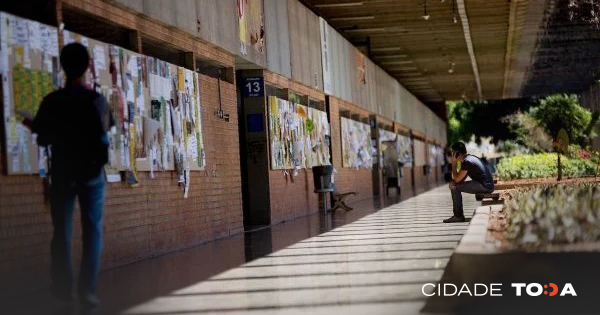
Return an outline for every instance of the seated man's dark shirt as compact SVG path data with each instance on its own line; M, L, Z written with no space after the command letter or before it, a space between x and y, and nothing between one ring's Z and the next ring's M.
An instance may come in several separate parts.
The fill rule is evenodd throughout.
M488 189L494 189L493 178L491 173L488 167L478 158L472 155L467 155L464 159L461 164L461 170L466 170L469 177L473 180L478 182Z

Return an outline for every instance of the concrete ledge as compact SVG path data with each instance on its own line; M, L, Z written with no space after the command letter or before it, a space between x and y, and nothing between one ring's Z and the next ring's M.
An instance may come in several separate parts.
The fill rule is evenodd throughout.
M489 220L489 216L492 210L495 210L502 207L502 205L496 205L492 206L483 206L479 207L475 210L469 226L466 232L461 239L454 253L465 254L499 254L505 252L496 247L494 244L486 242L487 233Z

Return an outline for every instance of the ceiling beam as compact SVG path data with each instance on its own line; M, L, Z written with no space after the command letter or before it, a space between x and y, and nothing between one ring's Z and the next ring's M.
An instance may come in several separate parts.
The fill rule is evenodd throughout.
M462 24L463 31L464 37L471 62L473 71L475 78L479 99L482 99L482 89L480 79L479 71L471 37L471 32L468 17L466 11L464 0L456 0L458 11Z
M510 5L508 32L505 55L505 62L504 79L502 93L502 98L508 98L508 92L510 81L511 59L512 61L513 48L515 43L517 30L516 26L517 12L517 8L519 4L519 0L512 0Z

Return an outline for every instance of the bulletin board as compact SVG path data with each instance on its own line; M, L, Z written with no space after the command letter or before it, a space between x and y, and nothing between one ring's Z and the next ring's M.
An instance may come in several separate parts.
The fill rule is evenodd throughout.
M397 134L393 132L383 129L380 128L379 131L379 139L380 143L388 141L394 141L396 138Z
M110 130L109 162L106 168L109 180L120 181L120 172L126 171L128 183L137 183L137 171L163 171L178 170L179 182L189 183L189 172L203 170L206 164L202 130L200 87L199 75L193 71L186 69L112 45L100 42L66 30L63 33L65 45L76 41L88 48L91 59L90 68L86 75L86 85L104 95L108 101L116 126ZM57 88L64 85L65 77L60 69L59 58L58 32L55 28L0 12L0 73L2 77L3 114L6 138L7 166L8 174L26 174L43 173L47 167L45 151L36 145L36 135L31 133L21 122L20 109L35 115L43 98Z
M24 119L19 112L24 111L30 114L35 115L43 98L49 93L55 90L59 83L58 40L58 34L56 28L0 12L0 74L2 78L3 116L6 139L6 143L7 173L11 175L39 173L43 175L46 168L46 159L45 151L40 149L36 142L36 135L21 123Z
M383 129L379 128L381 129L378 129L379 135L379 141L380 161L380 165L383 166L384 164L384 160L383 153L386 149L389 144L385 144L385 142L397 141L396 140L396 138L397 134L393 132ZM392 144L392 145L397 147L397 144Z
M299 169L322 165L330 165L329 146L330 129L326 113L319 110L278 98L272 95L268 99L269 130L271 170L288 169Z
M411 166L413 162L412 149L412 145L410 137L409 137L402 135L398 135L397 142L397 147L398 151L399 161L400 162L404 164L404 166Z
M306 122L310 137L310 146L309 144L310 152L307 167L311 168L315 166L331 165L330 150L330 126L326 112L313 108L308 108L308 120Z
M437 166L438 160L437 155L438 155L437 151L437 147L433 144L429 143L431 144L428 144L428 153L429 151L428 160L429 158L428 164L432 166Z
M444 154L444 150L443 148L439 146L434 144L430 144L429 147L430 153L429 164L433 166L440 166L444 164L444 158L445 160Z
M177 67L177 80L176 84L177 98L171 107L172 115L175 148L175 152L177 159L183 161L182 169L197 170L204 170L206 162L205 159L205 152L202 134L202 121L199 90L200 85L198 73L182 67Z
M115 176L121 171L131 171L134 177L138 171L150 171L152 176L155 171L178 171L181 182L185 181L185 171L203 170L205 165L205 154L202 133L199 78L196 72L156 59L132 52L117 46L105 44L65 30L64 34L65 44L79 42L88 48L92 59L91 67L88 73L88 84L107 97L116 125L110 132L110 146L107 173Z
M343 167L350 168L372 168L373 162L372 154L375 150L371 143L371 129L369 125L349 119L350 118L341 117L341 128L342 150L342 155Z
M438 146L438 165L444 165L446 162L446 156L444 148L442 146Z
M439 146L434 144L430 144L429 146L430 154L430 165L435 166L440 166L444 164L444 152L443 148Z
M109 161L106 167L108 177L115 176L120 179L119 171L131 171L130 177L135 177L137 171L141 169L142 165L138 165L137 155L144 151L143 145L138 142L138 135L142 135L143 128L141 119L144 115L145 102L148 92L141 69L145 58L139 54L111 45L85 37L71 31L65 30L63 34L65 45L76 42L81 44L87 48L91 59L90 68L86 74L86 82L89 87L104 95L108 101L116 125L109 132L110 147L109 152ZM137 178L129 179L137 182Z

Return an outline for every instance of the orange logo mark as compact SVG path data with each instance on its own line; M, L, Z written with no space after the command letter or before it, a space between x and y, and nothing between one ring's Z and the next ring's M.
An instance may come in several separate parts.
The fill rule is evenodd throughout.
M549 295L550 296L556 296L554 295L558 294L558 289L557 285L553 283L549 283L549 285L552 289L552 290ZM547 289L548 287L548 285L544 285L544 289ZM547 295L548 295L548 291L544 291L544 294Z

